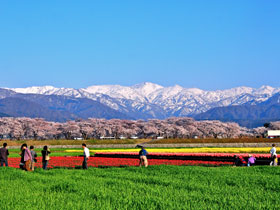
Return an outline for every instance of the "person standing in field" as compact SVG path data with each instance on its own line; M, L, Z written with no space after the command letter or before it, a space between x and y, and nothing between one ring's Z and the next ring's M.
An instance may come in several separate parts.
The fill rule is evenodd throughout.
M82 164L82 168L84 169L88 169L88 167L87 162L90 156L90 153L88 147L87 149L85 142L84 144L83 142L82 147L84 151L83 153L84 159Z
M148 163L147 156L148 154L147 149L146 151L144 147L141 147L141 150L139 152L139 157L140 161L139 164L140 168L142 166L148 167Z
M24 170L25 160L24 162L24 157L25 151L24 144L23 144L20 149L20 153L19 154L21 157L20 164L19 165L22 170Z
M44 146L42 152L41 150L42 158L42 167L45 171L47 168L48 162L50 159L49 154L51 153L49 149L48 150L48 146Z
M270 151L271 159L270 166L276 166L278 161L277 160L276 145L274 144L272 144L272 147Z
M5 164L5 166L8 167L8 159L9 153L7 147L7 143L3 143L3 146L0 150L0 157L1 167L4 166L4 162Z
M31 167L32 156L30 151L27 146L27 144L23 144L21 147L21 154L20 152L21 157L20 168L27 171L31 171L30 165Z
M35 164L37 161L36 156L37 158L37 154L34 150L34 146L30 146L30 150L32 158L31 165L31 170L34 171L35 165Z

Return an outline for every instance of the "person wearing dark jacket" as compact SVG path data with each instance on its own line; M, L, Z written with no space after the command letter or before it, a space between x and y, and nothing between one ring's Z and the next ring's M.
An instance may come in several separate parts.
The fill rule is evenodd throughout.
M41 150L42 156L42 163L43 167L42 167L45 171L47 168L48 162L50 159L49 154L51 153L47 146L44 146L42 152Z
M24 162L25 148L24 146L26 145L23 144L20 149L20 153L19 154L21 157L20 163L20 167L23 171L24 170L25 160Z
M148 167L148 162L147 157L148 153L146 149L142 146L140 151L139 152L139 164L140 168L142 166Z
M31 167L30 167L33 172L35 168L35 164L37 161L36 157L37 159L37 154L34 150L34 146L30 146L30 151L32 156Z
M8 159L9 153L7 147L7 143L4 143L2 148L0 150L0 157L1 167L4 166L4 162L5 164L5 166L8 167Z
M235 155L234 156L234 160L235 166L243 166L247 165L247 163L244 158L240 155L241 156Z

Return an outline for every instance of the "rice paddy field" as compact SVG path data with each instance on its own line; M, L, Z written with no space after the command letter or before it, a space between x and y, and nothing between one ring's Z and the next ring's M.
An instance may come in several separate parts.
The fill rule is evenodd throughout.
M15 210L34 209L125 209L223 209L280 209L279 191L280 181L280 167L261 166L249 167L212 167L190 166L173 166L161 165L159 166L151 166L147 168L129 167L89 168L88 170L68 169L54 169L46 171L38 169L30 173L13 168L0 168L0 199L1 209L11 209Z

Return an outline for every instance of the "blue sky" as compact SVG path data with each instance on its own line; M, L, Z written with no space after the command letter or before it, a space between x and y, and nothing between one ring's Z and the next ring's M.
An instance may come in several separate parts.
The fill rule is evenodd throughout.
M133 1L129 0L83 1L60 0L38 1L0 1L0 66L1 78L0 87L23 87L39 85L52 85L58 87L68 87L79 88L99 84L110 84L131 85L147 81L156 83L166 86L180 85L184 87L195 87L207 90L225 89L240 86L260 87L262 85L280 86L280 1L238 0L204 1L172 0L151 0Z

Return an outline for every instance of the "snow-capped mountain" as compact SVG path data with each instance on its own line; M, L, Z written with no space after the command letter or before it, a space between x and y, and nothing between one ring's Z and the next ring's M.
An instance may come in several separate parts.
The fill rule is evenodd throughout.
M61 95L75 97L84 97L83 92L82 92L79 90L71 88L58 88L51 86L32 86L34 87L20 88L11 88L9 89L17 93L28 94L33 94L50 95Z
M147 82L131 86L109 85L97 85L79 89L67 88L58 88L51 86L20 88L13 88L9 90L19 93L28 94L55 95L60 95L78 98L88 98L97 101L123 113L127 114L131 114L136 118L163 118L171 116L188 116L204 112L216 107L222 107L236 105L241 105L245 104L250 105L257 104L266 101L275 94L280 92L280 88L275 88L268 86L263 86L259 88L239 87L225 90L207 91L195 88L184 88L177 85L170 87L165 87L152 83Z

